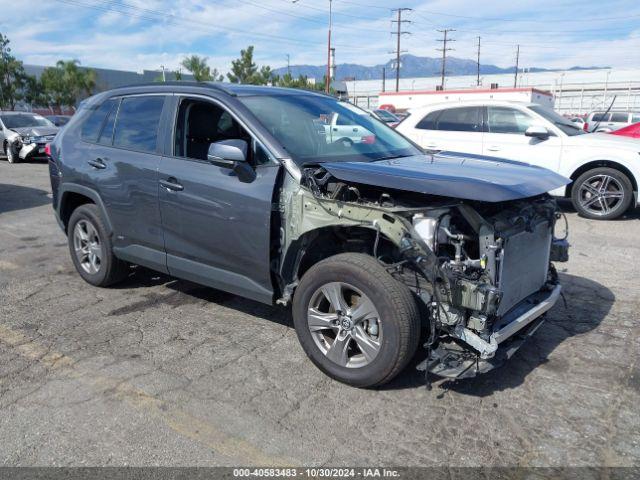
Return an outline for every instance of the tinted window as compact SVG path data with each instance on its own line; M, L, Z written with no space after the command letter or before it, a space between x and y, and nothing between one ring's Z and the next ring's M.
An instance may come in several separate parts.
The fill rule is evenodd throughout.
M113 140L113 130L115 122L116 115L118 110L119 101L115 101L112 103L112 107L107 117L103 127L97 141L101 144L111 145Z
M106 117L111 110L113 105L117 103L115 100L108 100L95 109L87 118L82 126L81 133L81 137L85 140L92 142L96 142L99 136L105 121Z
M349 119L343 116L338 115L335 124L338 126L349 126L353 124L349 121Z
M552 109L539 105L533 105L528 108L552 123L558 128L563 131L566 135L571 136L580 135L585 133L581 127L581 125L570 120L560 115Z
M164 97L160 96L147 96L143 97L132 97L123 99L120 106L115 127L114 138L113 145L146 152L152 152L156 150L157 135L160 118L164 102Z
M436 122L437 118L441 111L435 111L426 115L415 127L419 129L432 130L436 130Z
M627 113L612 113L611 116L611 120L609 121L613 122L628 123L629 119L629 114Z
M437 129L441 131L453 131L476 132L481 132L481 117L480 113L481 109L476 107L466 107L464 108L456 108L444 110L437 120Z
M632 119L632 123L635 123L640 122L640 114L633 114Z
M491 133L518 134L524 134L528 127L532 126L536 122L533 118L518 110L512 108L502 107L488 107L488 131Z
M605 121L605 118L609 118L609 114L605 115L604 113L594 113L592 117L592 122L600 122Z
M27 113L25 114L20 114L4 115L0 117L6 128L19 128L41 126L49 127L54 126L54 124L42 116L34 114Z

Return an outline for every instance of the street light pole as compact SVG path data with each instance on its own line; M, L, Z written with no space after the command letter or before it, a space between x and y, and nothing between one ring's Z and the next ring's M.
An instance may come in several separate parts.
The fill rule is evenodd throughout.
M332 24L332 0L329 0L329 25L328 32L327 55L327 63L326 80L325 91L327 94L330 92L331 74L331 46Z

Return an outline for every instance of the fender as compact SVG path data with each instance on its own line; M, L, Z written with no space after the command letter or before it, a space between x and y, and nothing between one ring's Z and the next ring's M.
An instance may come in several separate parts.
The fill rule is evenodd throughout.
M79 184L71 183L63 183L60 187L59 199L58 203L55 207L56 215L62 228L64 229L64 225L62 223L61 209L63 205L64 200L68 193L77 193L91 199L99 208L105 223L105 226L109 235L113 234L113 226L102 199L96 191L88 187Z

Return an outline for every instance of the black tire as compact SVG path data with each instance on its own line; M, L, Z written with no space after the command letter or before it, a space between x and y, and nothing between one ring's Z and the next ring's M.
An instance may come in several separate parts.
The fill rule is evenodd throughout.
M311 267L303 276L295 292L292 311L295 328L300 342L305 352L315 365L327 375L341 382L358 387L370 387L382 385L390 381L404 368L414 355L420 338L420 318L418 306L409 288L392 277L378 261L367 255L355 253L343 253L328 258ZM344 282L358 289L371 300L379 315L380 326L382 333L378 354L367 364L357 368L343 366L329 359L316 343L310 331L307 319L307 312L313 298L321 288L333 282Z
M18 155L14 152L12 147L9 144L6 151L7 159L10 164L13 164L18 163L19 159Z
M626 175L618 170L606 167L600 167L588 171L579 176L573 184L571 192L571 199L574 207L579 215L590 219L605 220L609 220L617 218L626 212L630 206L633 199L633 190L632 183ZM609 211L603 208L598 200L591 206L585 206L588 200L585 201L584 195L590 193L583 190L583 186L592 185L598 186L598 178L607 176L615 180L612 184L617 184L622 194L621 200L609 199L608 202L615 202Z
M68 225L67 232L69 249L72 260L77 271L84 280L94 286L105 287L116 283L122 280L127 276L129 269L129 265L115 256L112 251L112 245L110 236L108 234L99 210L97 206L93 204L84 204L75 209L71 215ZM89 272L81 265L81 261L75 250L74 241L75 229L79 222L87 223L95 229L96 235L99 240L98 246L101 253L100 265L96 273Z

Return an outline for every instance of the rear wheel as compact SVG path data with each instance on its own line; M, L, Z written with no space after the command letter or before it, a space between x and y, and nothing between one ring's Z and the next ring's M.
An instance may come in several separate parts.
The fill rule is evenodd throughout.
M293 305L293 314L296 331L301 344L309 358L326 374L339 381L358 387L370 387L386 383L395 377L406 365L414 354L418 344L420 327L418 308L416 302L407 286L394 279L378 261L367 255L352 253L345 253L328 258L311 267L305 274L296 290Z
M73 211L68 224L68 241L70 252L75 268L83 279L92 285L104 287L115 283L125 278L128 272L128 264L114 256L112 249L111 240L104 225L99 209L93 204L86 204L80 206Z
M633 187L628 177L618 170L606 167L589 170L576 179L572 188L572 202L577 212L586 218L606 220L617 218L629 208L633 198Z

